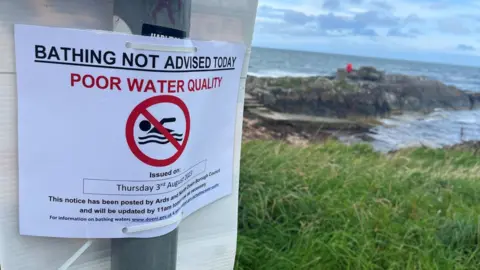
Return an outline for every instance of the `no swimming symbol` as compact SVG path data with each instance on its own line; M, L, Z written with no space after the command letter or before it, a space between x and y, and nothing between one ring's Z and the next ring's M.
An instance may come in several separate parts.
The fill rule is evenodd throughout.
M134 108L127 120L126 127L126 137L127 143L131 151L139 160L148 165L158 167L168 166L174 163L182 154L188 141L190 130L190 117L188 109L184 102L176 96L163 95L153 97L143 101ZM159 120L149 112L149 108L158 104L172 104L178 107L182 113L185 121L185 132L181 133L166 127L165 124L176 122L178 118L169 116L163 117ZM148 144L160 146L170 144L175 148L173 155L163 159L155 158L141 150L139 146ZM141 116L146 118L138 123L138 128L145 134L142 136L135 137L135 126Z

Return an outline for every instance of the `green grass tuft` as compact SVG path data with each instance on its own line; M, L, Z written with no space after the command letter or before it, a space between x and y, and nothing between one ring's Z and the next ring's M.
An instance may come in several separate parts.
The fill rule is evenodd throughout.
M355 92L360 90L360 88L356 85L352 83L348 83L347 81L343 80L336 80L334 83L334 85L338 90L343 91L347 90L351 92Z
M390 156L376 153L367 145L346 146L333 142L305 147L292 146L278 142L253 141L243 144L241 167L238 247L235 270L332 269L480 269L480 249L478 245L480 237L480 160L471 153L446 150L415 149L402 151Z

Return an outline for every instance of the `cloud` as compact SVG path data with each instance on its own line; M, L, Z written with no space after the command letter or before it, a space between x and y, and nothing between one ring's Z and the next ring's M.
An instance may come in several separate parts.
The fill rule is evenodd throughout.
M464 51L475 51L476 49L472 46L463 44L459 44L458 46L457 44L457 50Z
M396 28L395 28L388 30L387 36L391 36L402 37L410 37L408 36L407 36L405 32L404 34L400 29Z
M424 20L420 18L417 14L409 14L404 20L405 23L409 24L413 24L420 23L424 22Z
M448 3L439 1L438 2L432 3L428 5L429 8L434 10L438 10L445 9L449 7Z
M480 28L478 24L480 20L480 1L476 0L259 0L255 30L255 39L261 40L263 45L271 43L273 47L292 46L296 49L307 48L312 48L320 50L319 44L330 44L331 48L337 50L346 49L349 54L353 45L358 52L373 51L379 55L390 55L394 52L400 52L407 56L410 51L413 58L421 56L423 51L427 55L450 53L454 55L480 55L480 50L468 50L469 46L475 49L480 47ZM456 59L447 56L443 59ZM463 44L468 47L458 46Z
M395 26L399 24L400 23L400 19L392 15L386 13L382 13L375 11L367 11L367 12L356 14L354 18L354 21L361 24L366 25L381 26L385 27L390 26Z
M370 22L358 17L353 18L349 18L344 16L337 16L332 13L325 15L320 15L316 17L316 21L319 29L322 33L327 33L325 34L335 33L331 35L341 36L345 35L364 36L372 37L378 35L376 31L368 27Z
M423 34L421 31L415 28L405 29L396 28L392 28L387 32L387 36L392 37L412 38L415 38Z
M281 25L276 25L262 26L261 28L266 31L268 29L273 32L286 34L291 32L291 27L304 26L309 26L309 31L302 31L302 33L309 34L315 36L345 36L347 35L372 37L379 36L378 31L373 28L378 27L398 27L402 25L405 18L396 17L388 12L372 11L357 12L351 15L339 14L332 11L325 14L312 15L308 15L302 12L286 9L276 9L269 6L259 6L258 17L272 18L276 19L280 18ZM395 31L391 34L398 34Z
M352 34L354 35L363 36L367 36L371 37L378 36L377 32L375 30L366 28L362 28L364 29L355 29Z
M341 5L339 0L325 0L322 6L322 7L326 9L333 10L340 8L340 4Z
M283 14L285 10L274 8L270 6L264 5L260 6L259 6L257 10L257 17L277 18L283 18Z
M329 10L337 10L342 6L342 2L344 4L352 4L359 5L363 3L365 1L363 0L324 0L322 6L324 9ZM318 0L313 0L316 1Z
M354 29L358 27L364 28L363 27L363 25L358 25L355 21L348 18L349 17L337 16L332 13L330 13L326 15L320 15L316 17L316 20L320 27L326 30L337 30Z
M394 10L394 7L388 3L384 1L375 1L371 2L372 5L380 9L387 10L389 11Z
M286 23L289 23L297 25L304 25L313 19L312 16L309 16L301 12L299 12L291 10L288 10L284 12L284 17L283 17Z
M470 34L470 29L463 24L460 18L448 18L446 19L442 19L438 21L438 29L443 33L458 35L463 35Z
M423 32L418 29L414 28L412 28L408 30L409 33L416 36L423 35Z
M316 17L317 21L322 28L329 29L351 29L353 30L364 29L370 26L379 26L384 27L391 26L395 26L399 25L401 20L393 16L384 14L374 11L366 11L368 12L359 13L351 17L335 15L335 14L331 12L325 15L320 15Z

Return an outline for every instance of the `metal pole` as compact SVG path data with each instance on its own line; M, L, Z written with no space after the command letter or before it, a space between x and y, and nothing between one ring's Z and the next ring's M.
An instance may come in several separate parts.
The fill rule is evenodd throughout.
M114 24L119 24L124 23L129 29L132 34L152 36L169 36L177 38L184 38L188 37L190 26L191 0L143 0L139 1L123 0L115 0L114 5ZM177 259L177 248L178 228L163 236L152 238L124 238L112 239L111 244L111 270L175 270ZM125 29L118 29L118 31L129 31Z
M113 270L176 270L177 254L177 241L178 231L176 228L175 230L163 236L152 238L124 238L112 239L111 268Z

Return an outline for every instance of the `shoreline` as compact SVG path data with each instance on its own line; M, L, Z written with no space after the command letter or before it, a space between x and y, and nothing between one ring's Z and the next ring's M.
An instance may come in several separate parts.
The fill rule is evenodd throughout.
M304 144L332 139L348 144L361 142L370 143L376 140L369 135L374 127L388 127L387 121L394 118L418 118L427 117L438 109L445 111L475 111L480 109L480 93L463 90L424 77L393 74L387 75L383 72L370 67L363 67L347 75L343 69L337 70L336 76L285 77L258 77L247 75L244 121L245 139L266 139L283 140L298 144ZM353 138L349 140L344 138Z
M242 140L244 144L253 141L280 141L293 146L306 147L313 144L323 144L329 141L333 141L345 145L366 144L373 147L372 142L374 139L368 136L368 134L353 133L346 131L331 132L323 131L314 131L306 129L302 129L289 125L268 124L259 119L244 116L243 123L243 133ZM389 155L394 154L400 151L411 149L438 149L451 150L459 152L469 152L475 155L480 155L480 140L466 140L439 147L435 147L419 142L413 145L407 145L379 153ZM345 138L349 136L355 136L351 138Z

